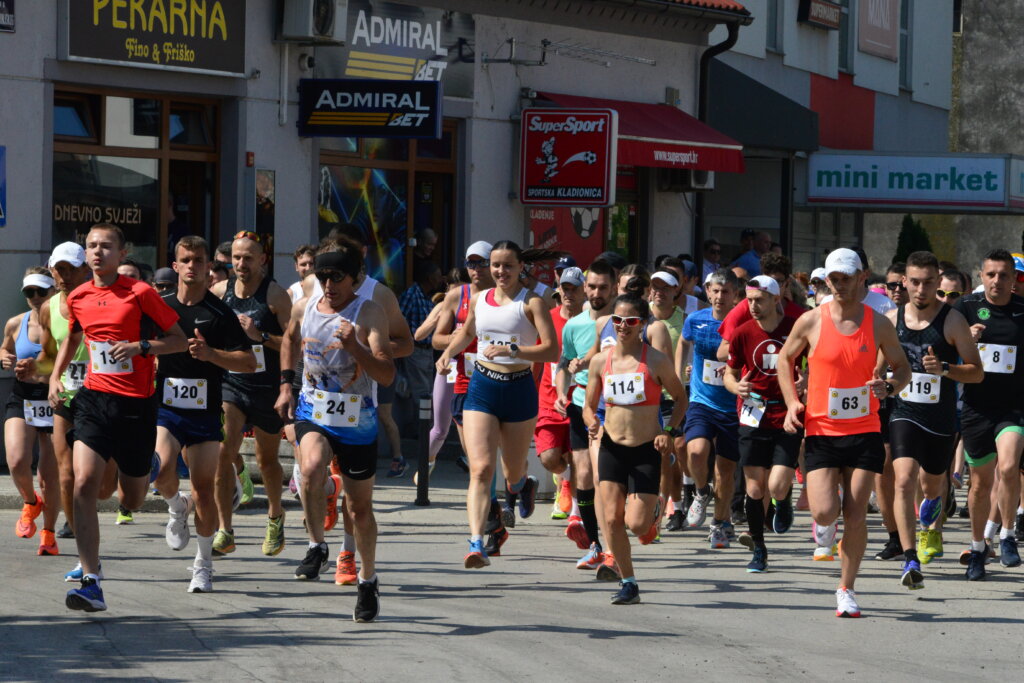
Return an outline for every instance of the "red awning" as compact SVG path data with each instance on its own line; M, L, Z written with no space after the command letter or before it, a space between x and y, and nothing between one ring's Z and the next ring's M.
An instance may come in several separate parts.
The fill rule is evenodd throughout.
M539 92L538 96L565 108L603 108L617 110L619 119L618 164L646 167L689 168L710 171L743 172L745 168L741 144L673 106L567 95L556 93Z

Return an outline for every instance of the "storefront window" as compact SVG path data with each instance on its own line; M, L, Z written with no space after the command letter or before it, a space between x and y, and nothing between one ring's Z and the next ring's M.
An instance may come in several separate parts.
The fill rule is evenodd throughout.
M59 98L55 100L54 113L54 136L77 138L92 139L96 138L94 119L87 98Z
M177 145L212 147L214 143L212 131L210 107L192 106L172 106L169 119L169 134L171 143Z
M352 137L324 137L319 139L319 143L322 150L326 150L338 152L346 154L354 154L358 153L359 149L358 145L359 139Z
M160 144L160 131L161 101L149 99L107 96L105 104L103 144L116 147L130 147L142 149L157 149Z
M424 159L451 159L453 148L453 131L449 130L445 130L439 140L417 140L417 157Z
M367 138L362 140L363 145L362 152L362 158L369 160L392 161L405 161L409 159L409 142L404 139Z

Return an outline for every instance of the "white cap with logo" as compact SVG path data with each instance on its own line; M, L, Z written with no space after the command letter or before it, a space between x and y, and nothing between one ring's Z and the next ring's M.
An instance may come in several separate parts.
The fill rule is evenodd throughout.
M469 246L466 251L465 257L468 259L472 256L477 256L485 259L489 259L489 256L492 250L492 245L485 241L477 241Z
M846 248L840 248L831 252L826 259L824 270L829 274L838 272L847 275L853 275L863 270L863 266L857 253L850 249Z
M753 290L764 291L775 296L780 296L780 289L777 281L769 276L763 275L758 275L747 281L746 290Z
M826 279L827 275L825 268L819 267L812 271L810 278L811 281L818 280L824 281Z
M48 261L48 265L52 267L63 261L68 263L75 267L81 266L85 260L85 252L82 246L74 242L64 242L55 247Z

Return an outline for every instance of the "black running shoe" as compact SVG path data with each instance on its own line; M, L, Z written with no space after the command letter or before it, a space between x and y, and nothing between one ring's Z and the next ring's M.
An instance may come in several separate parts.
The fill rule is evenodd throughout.
M987 551L971 551L967 559L967 569L965 573L967 581L979 581L984 579L986 574L985 566Z
M666 526L666 531L675 532L684 530L686 526L685 516L682 510L675 510L672 514Z
M65 522L62 528L57 532L56 536L59 538L70 539L74 539L74 533L71 529L67 522Z
M357 588L358 594L355 609L353 615L353 621L360 623L366 623L374 621L379 615L380 608L379 593L379 582L376 578L369 582L359 581Z
M309 548L306 555L295 572L295 578L299 580L319 580L321 572L327 569L329 564L329 551L326 543L322 543L317 546Z
M469 473L470 469L469 467L468 458L464 455L460 455L456 460L457 466L465 472Z
M625 605L638 604L640 601L639 589L637 583L632 581L628 582L620 581L620 590L612 596L611 601L612 605Z
M1018 542L1024 541L1024 513L1019 513L1016 518L1015 537Z
M536 477L528 476L519 494L518 505L519 514L521 518L526 519L532 515L535 509L535 501L538 484Z
M880 552L875 555L875 560L891 560L904 557L904 552L901 544L898 538L894 539L890 538Z
M499 527L495 532L487 534L487 537L484 549L488 556L501 556L500 550L509 537L509 532L504 527Z
M484 531L485 534L491 534L503 527L502 514L502 505L496 499L492 499L490 505Z
M775 511L771 527L776 534L783 534L789 531L792 525L794 517L794 513L792 501L792 491L785 499L774 501Z

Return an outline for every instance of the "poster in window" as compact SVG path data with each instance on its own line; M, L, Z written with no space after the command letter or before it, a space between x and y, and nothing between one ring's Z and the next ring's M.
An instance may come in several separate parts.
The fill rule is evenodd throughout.
M534 248L568 252L576 261L578 266L585 269L604 249L606 209L598 207L530 207L528 211L529 223ZM538 263L533 269L532 274L544 283L554 286L553 262Z
M896 62L899 58L899 42L900 26L899 22L900 0L871 0L858 4L858 51Z

